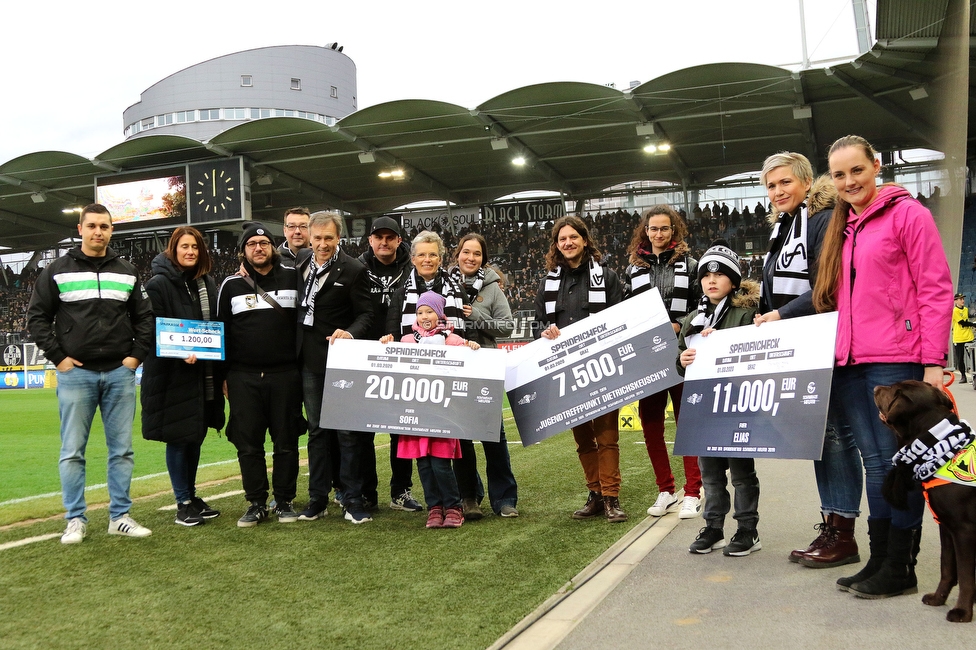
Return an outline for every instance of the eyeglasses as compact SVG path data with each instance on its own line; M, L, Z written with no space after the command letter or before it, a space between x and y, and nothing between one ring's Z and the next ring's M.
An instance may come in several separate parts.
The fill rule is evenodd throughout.
M262 248L270 248L273 244L267 240L262 241L248 241L245 245L246 249L253 250L259 247Z
M290 232L294 232L295 230L308 231L309 227L307 224L294 225L284 224L284 230Z
M659 232L665 234L669 233L673 230L671 226L658 227L654 226L647 226L646 231L650 233L655 234Z

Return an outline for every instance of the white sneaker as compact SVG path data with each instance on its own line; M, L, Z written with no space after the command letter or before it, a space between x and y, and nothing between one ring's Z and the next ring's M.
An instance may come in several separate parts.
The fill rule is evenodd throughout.
M664 516L668 512L673 511L678 503L678 499L674 494L667 492L661 492L653 505L647 510L647 514L651 516L658 517Z
M66 529L61 538L61 544L76 544L81 543L86 536L87 532L87 525L81 517L77 517L69 520Z
M700 516L702 508L701 498L689 496L685 496L682 500L681 506L678 515L680 519L690 519Z
M120 535L132 537L147 537L153 534L151 530L137 523L130 515L126 514L118 519L110 521L108 529L108 534L113 535Z

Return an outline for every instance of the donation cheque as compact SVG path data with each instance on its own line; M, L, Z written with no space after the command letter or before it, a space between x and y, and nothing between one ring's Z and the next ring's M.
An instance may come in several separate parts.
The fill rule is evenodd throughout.
M504 391L505 351L490 349L472 350L465 346L421 345L354 340L339 340L329 348L324 386L321 426L330 429L415 435L499 442Z
M687 347L696 349L696 360L687 368L674 449L675 455L732 457L769 457L819 460L821 456L830 394L837 321L836 312L769 322L758 327L750 325L715 331L705 337L697 336L687 339Z
M192 354L200 360L223 360L225 352L224 347L224 323L220 321L203 321L156 317L156 356L162 357L186 359Z
M676 370L677 340L659 291L655 288L560 329L561 335L555 340L541 338L512 352L506 377L506 389L523 445L530 445L646 396L664 390L682 381Z

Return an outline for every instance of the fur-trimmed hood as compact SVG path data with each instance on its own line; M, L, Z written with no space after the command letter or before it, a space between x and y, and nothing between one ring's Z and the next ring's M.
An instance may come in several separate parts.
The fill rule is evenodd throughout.
M760 296L760 286L758 282L748 279L743 279L739 288L732 296L732 307L751 308L758 308Z
M828 174L823 174L815 179L808 194L806 202L809 216L825 210L832 209L836 203L838 195L831 179ZM779 220L780 212L774 208L767 218L771 226Z
M666 249L672 253L670 258L667 263L672 265L678 260L689 254L690 248L686 241L682 240L675 245L674 248ZM650 265L644 258L640 256L636 249L630 254L629 263L635 266L642 267L649 267Z

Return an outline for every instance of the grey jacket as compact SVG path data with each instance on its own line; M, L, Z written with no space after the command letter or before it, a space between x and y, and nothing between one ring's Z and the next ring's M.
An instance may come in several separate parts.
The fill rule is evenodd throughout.
M514 323L510 306L500 286L500 277L492 268L485 268L485 280L481 290L475 298L469 302L473 312L466 320L465 337L476 342L483 347L497 348L496 339L508 336L514 328Z

